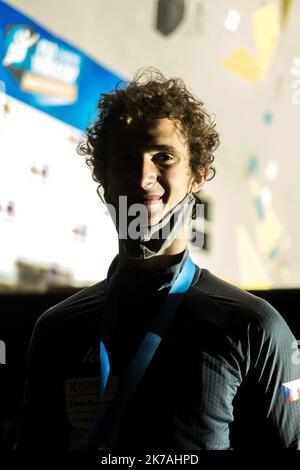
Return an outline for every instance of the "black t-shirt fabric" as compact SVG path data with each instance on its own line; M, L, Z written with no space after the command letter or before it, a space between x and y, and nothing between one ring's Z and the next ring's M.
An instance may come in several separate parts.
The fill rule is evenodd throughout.
M182 300L158 348L120 422L116 451L239 450L300 449L300 399L287 403L282 392L282 384L300 379L300 364L293 359L294 337L281 315L267 302L218 278L208 270L197 268L192 284ZM37 321L29 348L23 410L16 449L85 449L96 416L102 416L138 347L185 260L186 254L175 266L152 275L120 270L120 285L118 295L118 320L111 352L111 371L103 401L99 400L99 344L101 336L101 326L109 279L118 263L116 258L110 268L107 279L83 290L46 311Z

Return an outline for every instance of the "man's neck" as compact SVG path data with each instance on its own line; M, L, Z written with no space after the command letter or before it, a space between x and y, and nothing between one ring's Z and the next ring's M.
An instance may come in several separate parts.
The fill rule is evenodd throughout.
M145 259L132 257L129 256L124 252L123 247L122 240L119 240L119 261L121 266L131 266L138 267L149 270L153 269L153 270L166 268L175 264L180 261L182 254L185 250L187 245L186 240L180 239L175 239L171 246L162 252L159 253L150 258Z

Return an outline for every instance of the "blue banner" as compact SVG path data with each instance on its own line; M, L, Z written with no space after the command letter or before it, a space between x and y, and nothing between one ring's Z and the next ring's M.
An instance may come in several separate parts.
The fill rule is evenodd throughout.
M0 0L0 79L1 89L9 95L42 111L76 128L84 130L93 117L100 94L111 91L122 78L114 74L65 41L55 36L40 26L31 19Z

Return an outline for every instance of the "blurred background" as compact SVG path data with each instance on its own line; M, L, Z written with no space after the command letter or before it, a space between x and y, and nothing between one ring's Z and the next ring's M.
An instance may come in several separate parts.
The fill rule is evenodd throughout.
M35 320L48 307L81 288L105 278L108 267L117 250L117 235L104 206L100 201L89 170L76 150L87 125L93 121L97 101L101 93L111 90L121 80L130 80L142 66L156 67L168 77L181 77L214 117L222 141L215 155L216 177L205 186L201 199L206 207L202 218L193 229L203 231L204 247L190 246L191 255L200 267L205 267L222 278L266 298L284 315L296 337L300 337L300 323L297 317L300 294L299 196L300 74L300 0L17 0L0 2L0 335L1 345L0 372L1 380L0 397L0 444L10 447L14 441L24 380L26 350Z
M300 126L300 0L212 0L14 0L0 3L0 100L0 291L45 291L63 286L82 287L105 277L110 261L118 249L115 230L95 192L96 187L82 157L76 155L76 147L87 124L91 122L100 93L112 89L119 80L131 78L142 66L154 66L168 76L181 77L214 116L222 140L216 156L217 177L206 185L202 195L205 206L204 247L190 249L195 262L227 280L248 289L262 289L298 287L300 283L300 252L298 222L300 203L298 187L299 161L297 157Z

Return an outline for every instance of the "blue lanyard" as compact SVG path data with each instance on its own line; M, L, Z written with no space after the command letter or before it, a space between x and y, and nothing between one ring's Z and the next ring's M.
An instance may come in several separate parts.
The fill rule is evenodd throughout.
M150 363L156 351L169 324L177 309L179 303L191 284L195 273L195 266L190 257L188 256L181 271L173 285L154 320L153 324L147 333L125 374L122 382L116 393L112 403L108 410L102 419L97 419L90 442L90 445L97 448L105 442L109 442L109 436L113 433L118 421L126 408L127 404L133 395L146 369ZM100 343L100 397L102 400L110 371L110 364L108 352L103 340ZM109 293L114 282L117 280L115 276L109 286Z

